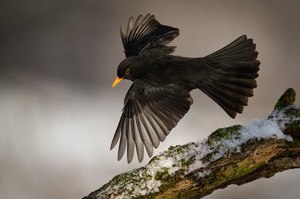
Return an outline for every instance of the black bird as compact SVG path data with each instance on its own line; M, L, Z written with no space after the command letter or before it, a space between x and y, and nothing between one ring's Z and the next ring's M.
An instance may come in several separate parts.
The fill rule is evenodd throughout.
M248 102L248 97L253 96L253 89L257 87L256 80L258 73L260 63L257 59L258 52L255 50L256 46L252 39L248 39L246 35L241 36L228 45L217 51L203 58L189 58L170 55L175 50L175 46L167 46L173 39L179 35L179 29L161 24L156 20L154 15L148 14L146 16L140 15L136 18L131 17L126 28L121 27L121 36L126 57L120 64L117 71L117 77L113 83L113 87L117 85L122 79L129 79L133 82L125 97L123 111L111 144L111 150L119 141L118 158L119 161L122 157L127 146L127 159L129 164L132 160L134 155L134 148L136 148L138 159L141 162L144 156L144 146L150 158L153 154L153 147L157 148L179 121L188 111L193 101L190 95L190 91L194 89L199 89L215 101L230 117L235 118L238 113L242 113L244 107Z

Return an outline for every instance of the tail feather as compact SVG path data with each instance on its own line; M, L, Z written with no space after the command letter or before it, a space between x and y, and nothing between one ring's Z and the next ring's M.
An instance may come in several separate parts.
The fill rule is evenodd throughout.
M252 89L257 87L257 84L255 80L251 79L247 79L236 77L237 78L224 77L222 79L221 77L218 81L225 83L229 85L237 85L241 87L242 88L248 88Z
M240 112L240 114L243 110L243 107L236 103L231 102L233 101L228 100L227 96L223 96L219 95L219 92L214 89L210 88L211 89L207 88L208 89L201 90L205 93L211 98L218 104L223 108L223 109L230 117L235 118L238 112Z
M252 97L253 95L253 89L249 88L242 88L238 85L228 84L221 82L215 82L215 84L223 90L227 90L237 93L239 93L244 96L248 97Z
M240 37L225 47L209 55L204 58L211 66L213 74L210 80L207 84L201 84L200 89L210 97L225 110L226 113L234 119L238 113L242 113L244 106L247 106L249 97L253 96L253 89L257 87L256 79L258 76L260 62L256 59L258 55L258 51L255 51L256 45L254 44L252 39L248 39L245 35Z
M256 59L254 56L252 60L239 60L231 58L230 61L231 62L226 62L223 60L217 61L222 64L219 68L222 68L223 72L229 72L244 73L248 74L251 73L255 73L259 70L259 66L260 62L257 60ZM218 67L218 66L219 65L215 66Z
M253 40L251 39L247 39L247 35L243 35L228 45L217 51L207 56L207 58L213 58L217 61L219 60L223 61L227 59L233 58L236 56L239 58L247 57L249 58L257 56L258 54L255 50L256 46L253 42Z

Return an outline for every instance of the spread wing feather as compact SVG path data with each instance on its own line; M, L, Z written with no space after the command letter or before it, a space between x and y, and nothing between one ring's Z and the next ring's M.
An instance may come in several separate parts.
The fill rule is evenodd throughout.
M131 16L129 20L126 28L121 25L121 37L124 48L124 50L126 57L135 56L139 54L148 49L156 49L162 52L167 53L171 53L174 51L174 47L166 46L169 43L176 37L179 35L179 29L164 25L161 24L156 20L154 15L148 14L144 16L140 14L136 19Z
M126 94L122 115L117 128L111 144L111 149L115 147L119 141L118 160L122 158L127 147L127 159L129 163L132 161L134 154L134 148L136 148L138 159L141 162L144 156L144 146L150 158L153 154L153 147L157 148L159 145L164 140L171 130L176 126L179 121L188 111L192 103L192 99L189 93L173 85L169 85L162 87L153 87L143 83L142 93L139 86L134 83Z

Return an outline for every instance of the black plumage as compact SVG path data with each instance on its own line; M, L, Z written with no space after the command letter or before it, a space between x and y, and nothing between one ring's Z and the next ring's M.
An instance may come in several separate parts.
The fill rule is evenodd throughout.
M157 148L179 121L188 111L193 101L190 95L190 91L194 89L199 89L212 98L215 102L221 106L230 117L235 118L238 113L242 113L244 106L247 106L248 98L253 96L253 90L257 85L255 80L258 76L258 72L260 63L257 59L258 52L255 49L256 47L252 40L243 35L225 47L203 58L189 58L171 55L175 47L166 45L179 35L179 29L163 25L158 22L153 15L148 14L145 16L140 15L135 19L131 17L126 28L121 27L121 36L126 57L120 64L117 72L118 76L113 85L117 85L122 79L128 79L134 82L125 96L123 112L111 145L111 150L119 141L118 160L122 159L127 147L127 159L130 164L134 155L134 148L136 148L139 162L143 160L144 152L145 147L150 158L153 154L153 147Z

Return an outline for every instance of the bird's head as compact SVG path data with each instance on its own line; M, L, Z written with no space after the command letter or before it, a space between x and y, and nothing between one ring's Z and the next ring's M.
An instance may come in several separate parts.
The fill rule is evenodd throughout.
M142 61L141 58L134 56L133 57L129 57L123 60L119 65L117 71L117 77L114 82L113 81L112 87L114 87L118 84L124 79L128 79L132 81L141 77L144 73L144 71L146 67L143 67Z

